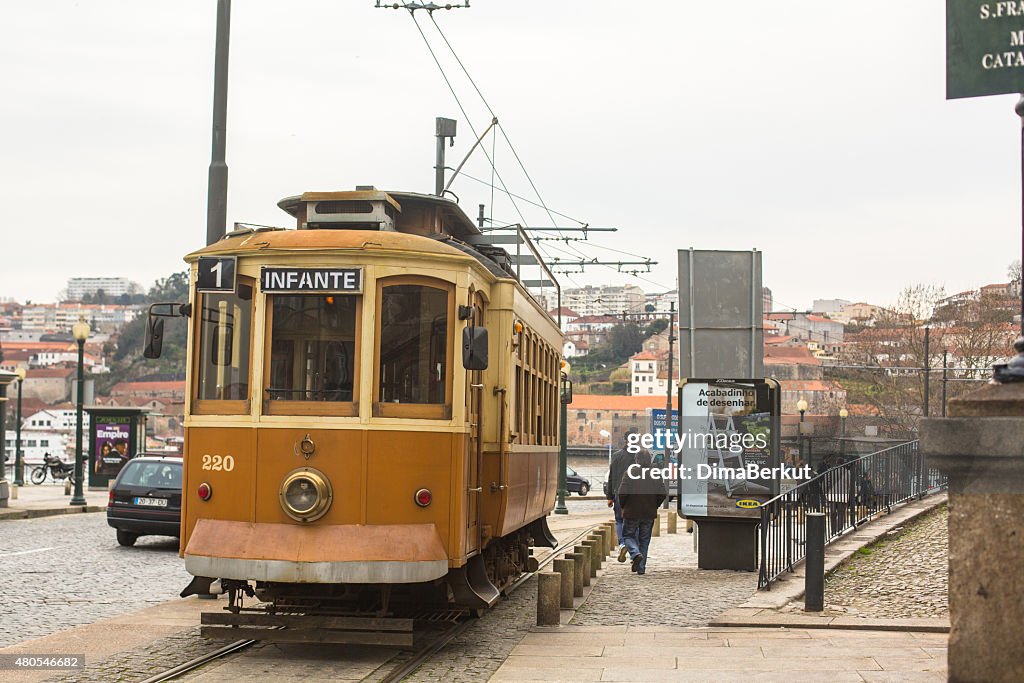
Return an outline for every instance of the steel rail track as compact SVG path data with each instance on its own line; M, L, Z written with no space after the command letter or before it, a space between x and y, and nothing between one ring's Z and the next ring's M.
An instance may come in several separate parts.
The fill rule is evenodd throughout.
M397 683L403 680L454 639L467 630L475 622L471 618L455 623L426 646L414 652L414 657L400 665L380 681L380 683ZM145 679L140 683L164 683L216 660L247 649L258 641L253 639L246 639L233 642L206 654ZM561 553L572 547L589 534L599 523L588 527L570 540L553 549L544 559L538 561L538 566L536 570L528 572L511 584L504 594L509 595L548 565Z
M413 658L401 665L380 681L380 683L398 683L414 672L431 657L445 647L449 642L469 628L474 623L471 618L456 624L426 647L414 654ZM509 586L504 595L509 595L553 561L559 554L572 547L591 532L599 523L586 528L584 531L552 550L543 560L539 560L537 569L526 573Z
M224 646L204 655L169 669L161 673L146 679L140 683L163 683L174 679L183 674L187 673L208 663L236 652L246 649L258 641L249 639L237 641Z

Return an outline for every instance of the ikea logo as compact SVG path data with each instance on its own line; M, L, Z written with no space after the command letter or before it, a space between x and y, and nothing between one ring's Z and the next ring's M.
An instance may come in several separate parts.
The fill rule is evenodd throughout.
M735 502L736 507L746 509L751 509L760 507L760 502L756 500L750 499L740 499Z

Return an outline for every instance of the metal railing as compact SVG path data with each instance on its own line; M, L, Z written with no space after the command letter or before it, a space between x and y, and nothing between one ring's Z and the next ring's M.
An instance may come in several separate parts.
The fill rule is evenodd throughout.
M882 512L889 512L895 505L946 489L946 475L927 465L918 447L918 440L905 443L857 458L829 469L809 480L761 505L758 589L770 589L770 584L786 571L792 572L794 568L806 555L806 512L825 512L826 545Z

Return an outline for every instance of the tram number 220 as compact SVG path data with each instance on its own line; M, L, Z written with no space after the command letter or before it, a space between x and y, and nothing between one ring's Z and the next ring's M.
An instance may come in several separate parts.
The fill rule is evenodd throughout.
M233 456L229 455L214 455L204 454L202 457L202 470L223 471L231 472L234 469L235 463Z

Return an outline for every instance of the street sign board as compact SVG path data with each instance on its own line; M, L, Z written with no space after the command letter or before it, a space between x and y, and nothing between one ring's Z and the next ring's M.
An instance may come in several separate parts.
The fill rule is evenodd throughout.
M947 99L953 99L1000 94L1024 92L1024 1L947 0Z

